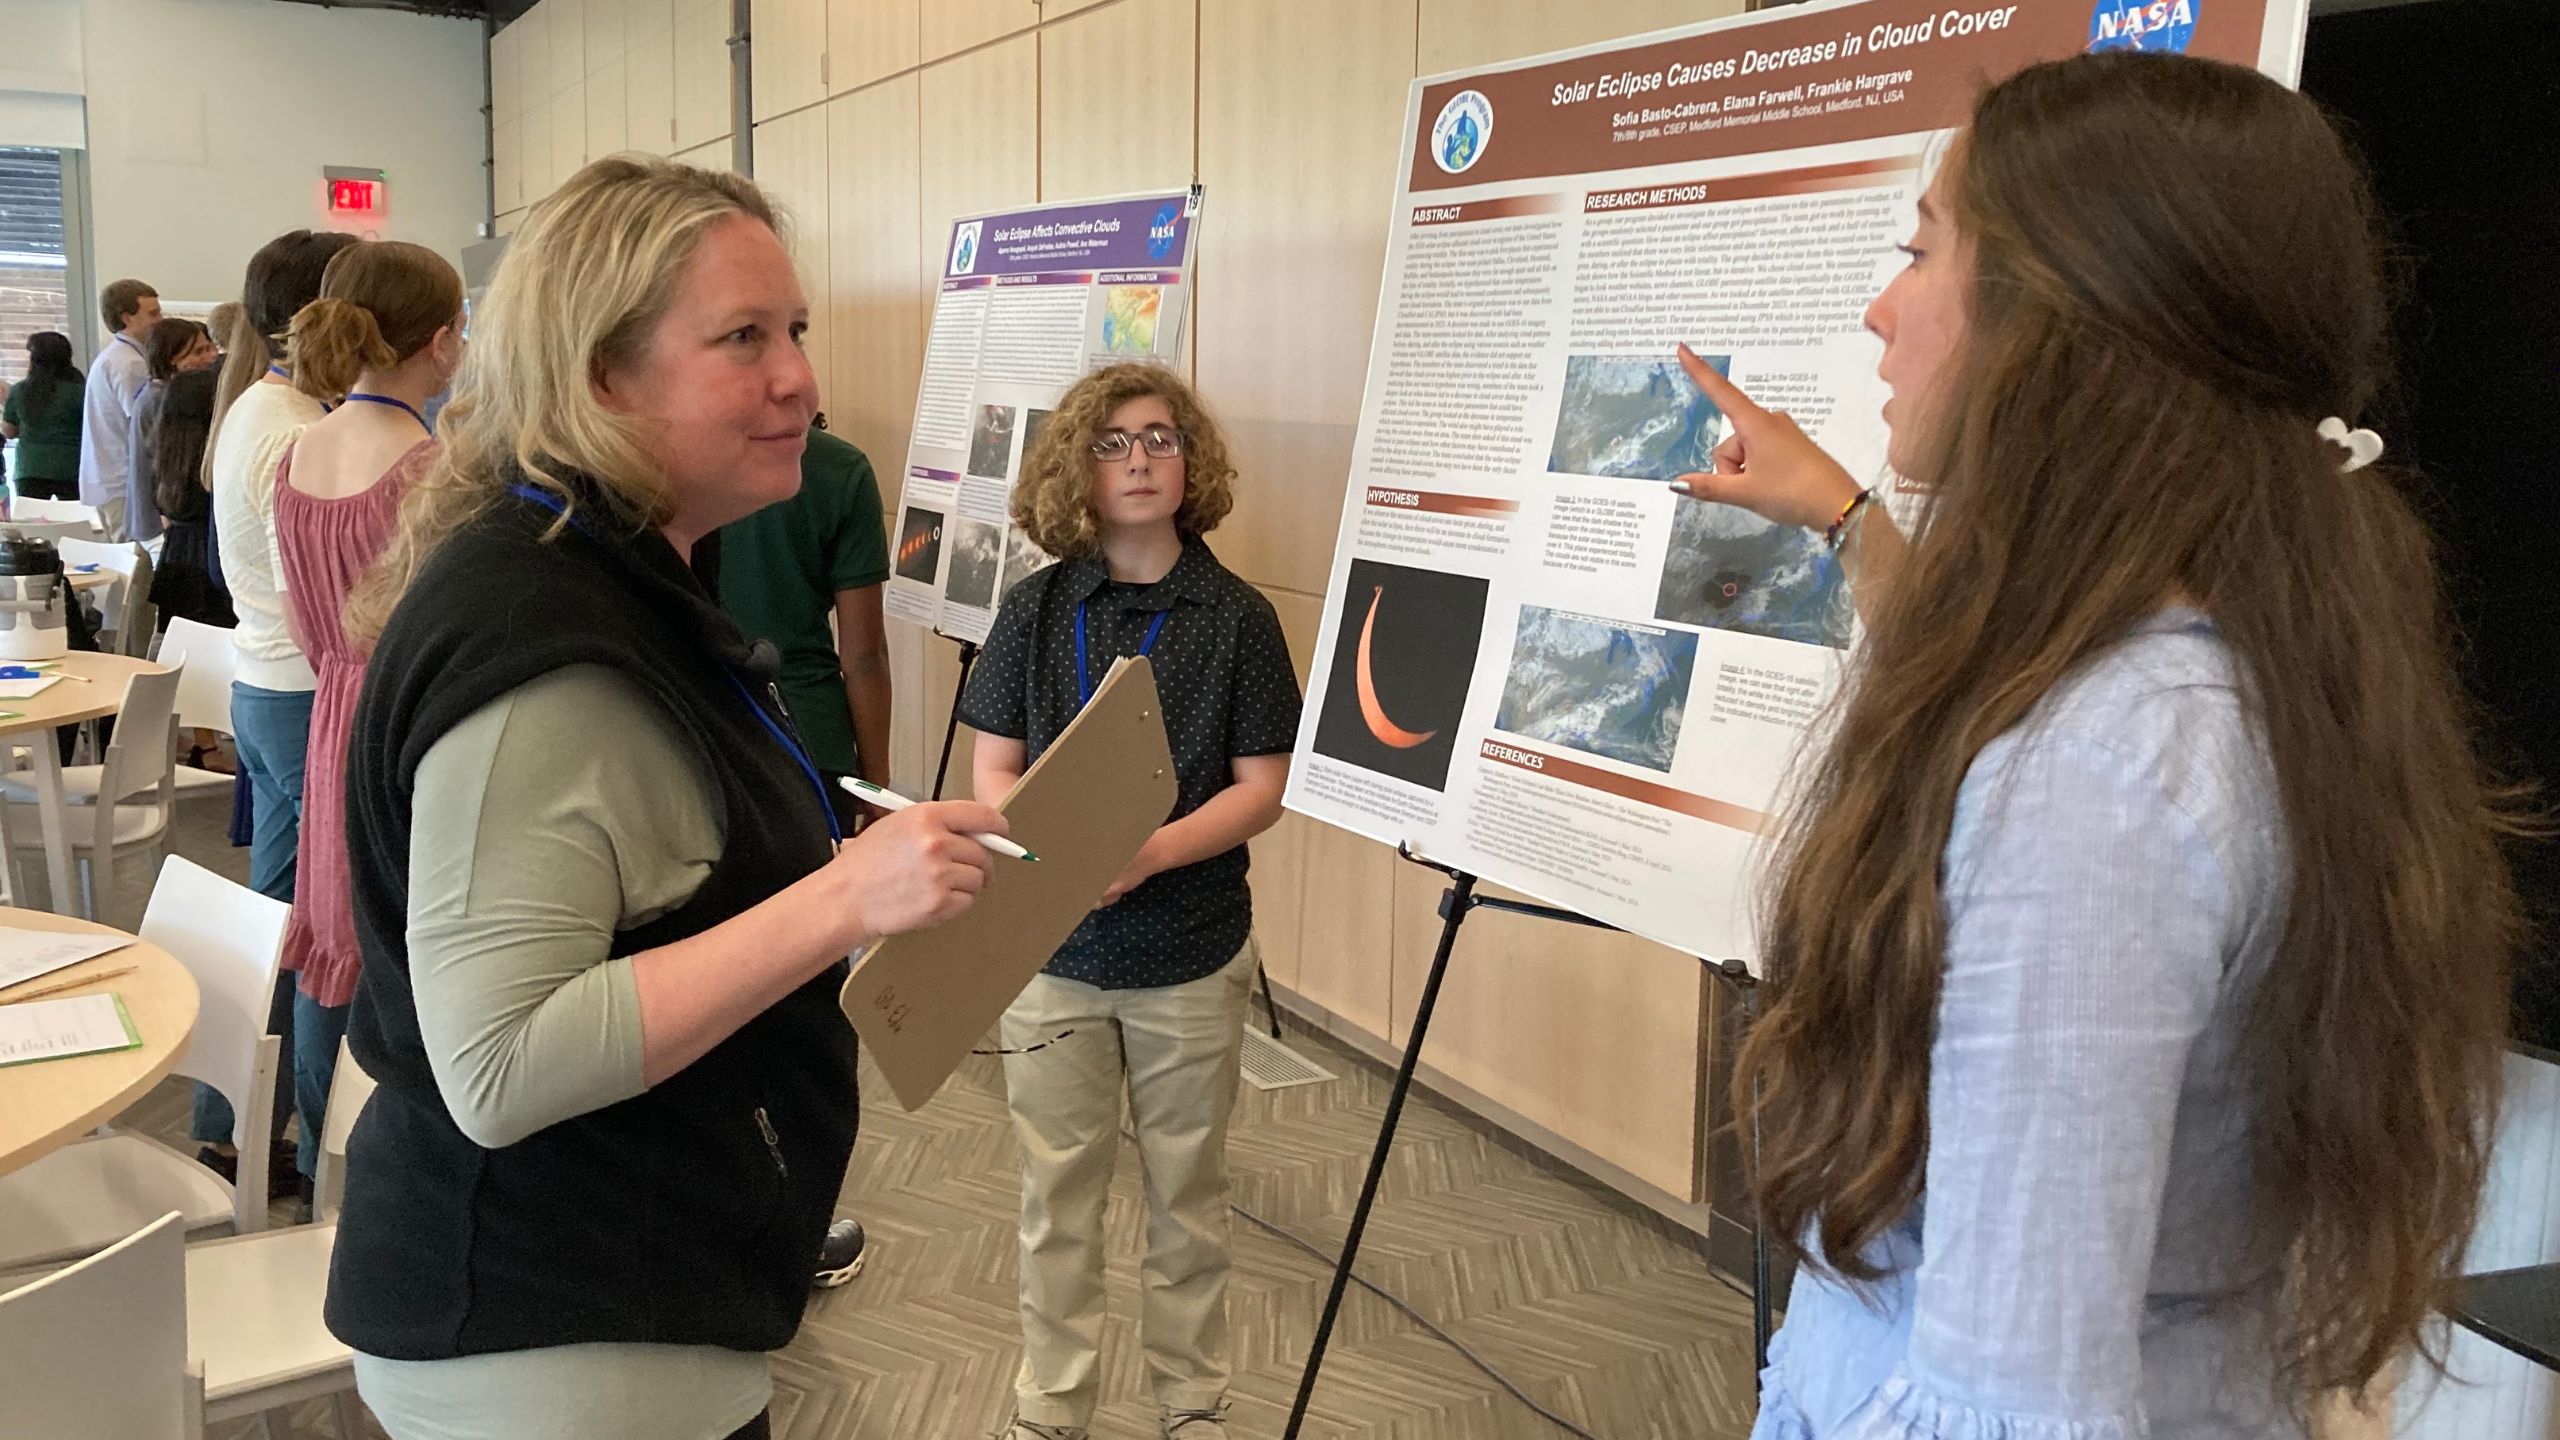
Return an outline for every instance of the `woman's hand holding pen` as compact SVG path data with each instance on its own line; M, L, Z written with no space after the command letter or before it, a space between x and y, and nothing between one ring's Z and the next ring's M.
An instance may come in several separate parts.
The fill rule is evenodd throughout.
M996 858L973 835L981 833L1005 834L1007 827L1003 813L977 802L951 801L917 805L875 820L842 846L829 868L839 876L842 891L859 920L859 936L849 949L889 936L939 924L964 913L986 882Z

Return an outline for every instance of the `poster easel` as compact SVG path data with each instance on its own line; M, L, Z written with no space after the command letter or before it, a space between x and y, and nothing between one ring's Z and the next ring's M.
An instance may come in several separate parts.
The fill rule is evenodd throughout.
M1451 882L1437 909L1444 926L1413 1017L1376 1141L1284 1433L1284 1440L1297 1440L1379 1188L1460 928L1468 914L1481 907L1600 930L1619 931L1619 927L1558 907L1477 893L1478 876L1428 860L1408 844L1397 847L1400 858L1448 876ZM1768 1347L1774 1330L1770 1253L1755 1210L1751 1232L1753 1259L1754 1375L1766 1368ZM1756 1019L1758 981L1739 960L1703 964L1734 989ZM1752 1140L1756 1152L1757 1132L1755 1116Z

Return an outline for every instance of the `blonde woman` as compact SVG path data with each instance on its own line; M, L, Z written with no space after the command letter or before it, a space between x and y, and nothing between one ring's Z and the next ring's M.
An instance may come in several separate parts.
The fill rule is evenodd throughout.
M1008 1440L1082 1440L1098 1398L1104 1267L1103 1220L1126 1089L1150 1205L1142 1335L1165 1440L1223 1440L1230 1357L1224 1294L1230 1267L1225 1148L1248 992L1255 969L1246 842L1277 822L1300 712L1297 679L1271 604L1218 561L1201 538L1231 510L1235 475L1212 417L1176 374L1130 363L1089 374L1064 395L1026 458L1011 512L1028 537L1061 562L1029 577L1005 599L964 698L961 717L975 729L974 793L1000 798L1072 720L1119 656L1150 656L1180 784L1174 811L1003 1019L1008 1100L1024 1154L1019 1303L1025 1343Z
M523 1436L705 1440L766 1434L767 1352L796 1332L858 1122L855 1038L834 1003L848 951L960 913L984 882L989 855L965 832L1002 830L1002 816L976 803L917 806L839 846L829 802L774 690L775 654L743 636L687 566L699 538L792 492L817 396L800 343L808 309L767 201L751 182L666 162L614 158L587 166L527 221L475 319L473 348L439 428L441 453L403 499L394 541L349 604L350 637L375 640L349 749L348 848L362 970L348 1037L380 1087L354 1133L326 1316L355 1351L360 1392L398 1440Z

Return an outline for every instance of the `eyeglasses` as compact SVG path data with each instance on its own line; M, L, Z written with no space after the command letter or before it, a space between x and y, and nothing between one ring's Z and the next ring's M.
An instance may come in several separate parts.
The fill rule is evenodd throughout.
M1175 458L1184 455L1186 438L1181 431L1158 425L1151 425L1136 434L1118 429L1105 430L1098 433L1089 446L1090 452L1097 460L1119 461L1129 455L1133 440L1141 445L1149 457L1159 459Z

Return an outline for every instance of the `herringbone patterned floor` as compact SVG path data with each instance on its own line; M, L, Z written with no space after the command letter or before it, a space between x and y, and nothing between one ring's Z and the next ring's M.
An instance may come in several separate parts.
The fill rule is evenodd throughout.
M1360 1272L1430 1316L1545 1405L1604 1440L1687 1440L1746 1435L1753 1415L1749 1301L1713 1279L1691 1237L1459 1110L1418 1092L1409 1106L1363 1249ZM864 1128L847 1181L843 1213L858 1215L871 1236L863 1276L814 1300L799 1338L773 1358L775 1435L791 1440L964 1440L989 1433L1008 1416L1018 1332L1014 1307L1017 1165L997 1061L974 1058L930 1105L912 1116L898 1109L884 1084L867 1084ZM1382 1301L1355 1288L1343 1307L1305 1434L1311 1440L1558 1440L1565 1435ZM1230 1145L1235 1203L1331 1250L1341 1243L1383 1109L1389 1078L1364 1059L1291 1027L1290 1040L1343 1078L1325 1085L1243 1094ZM1330 1268L1241 1218L1235 1224L1233 1433L1262 1440L1280 1435L1329 1282ZM1156 1432L1135 1323L1144 1209L1134 1148L1124 1148L1110 1211L1112 1293L1097 1440L1149 1440ZM172 1083L137 1106L129 1121L175 1140L184 1128L185 1090ZM335 1437L328 1404L317 1401L278 1419L277 1436ZM139 920L140 894L114 896L103 919L129 926ZM248 1422L215 1428L213 1440L255 1435Z

